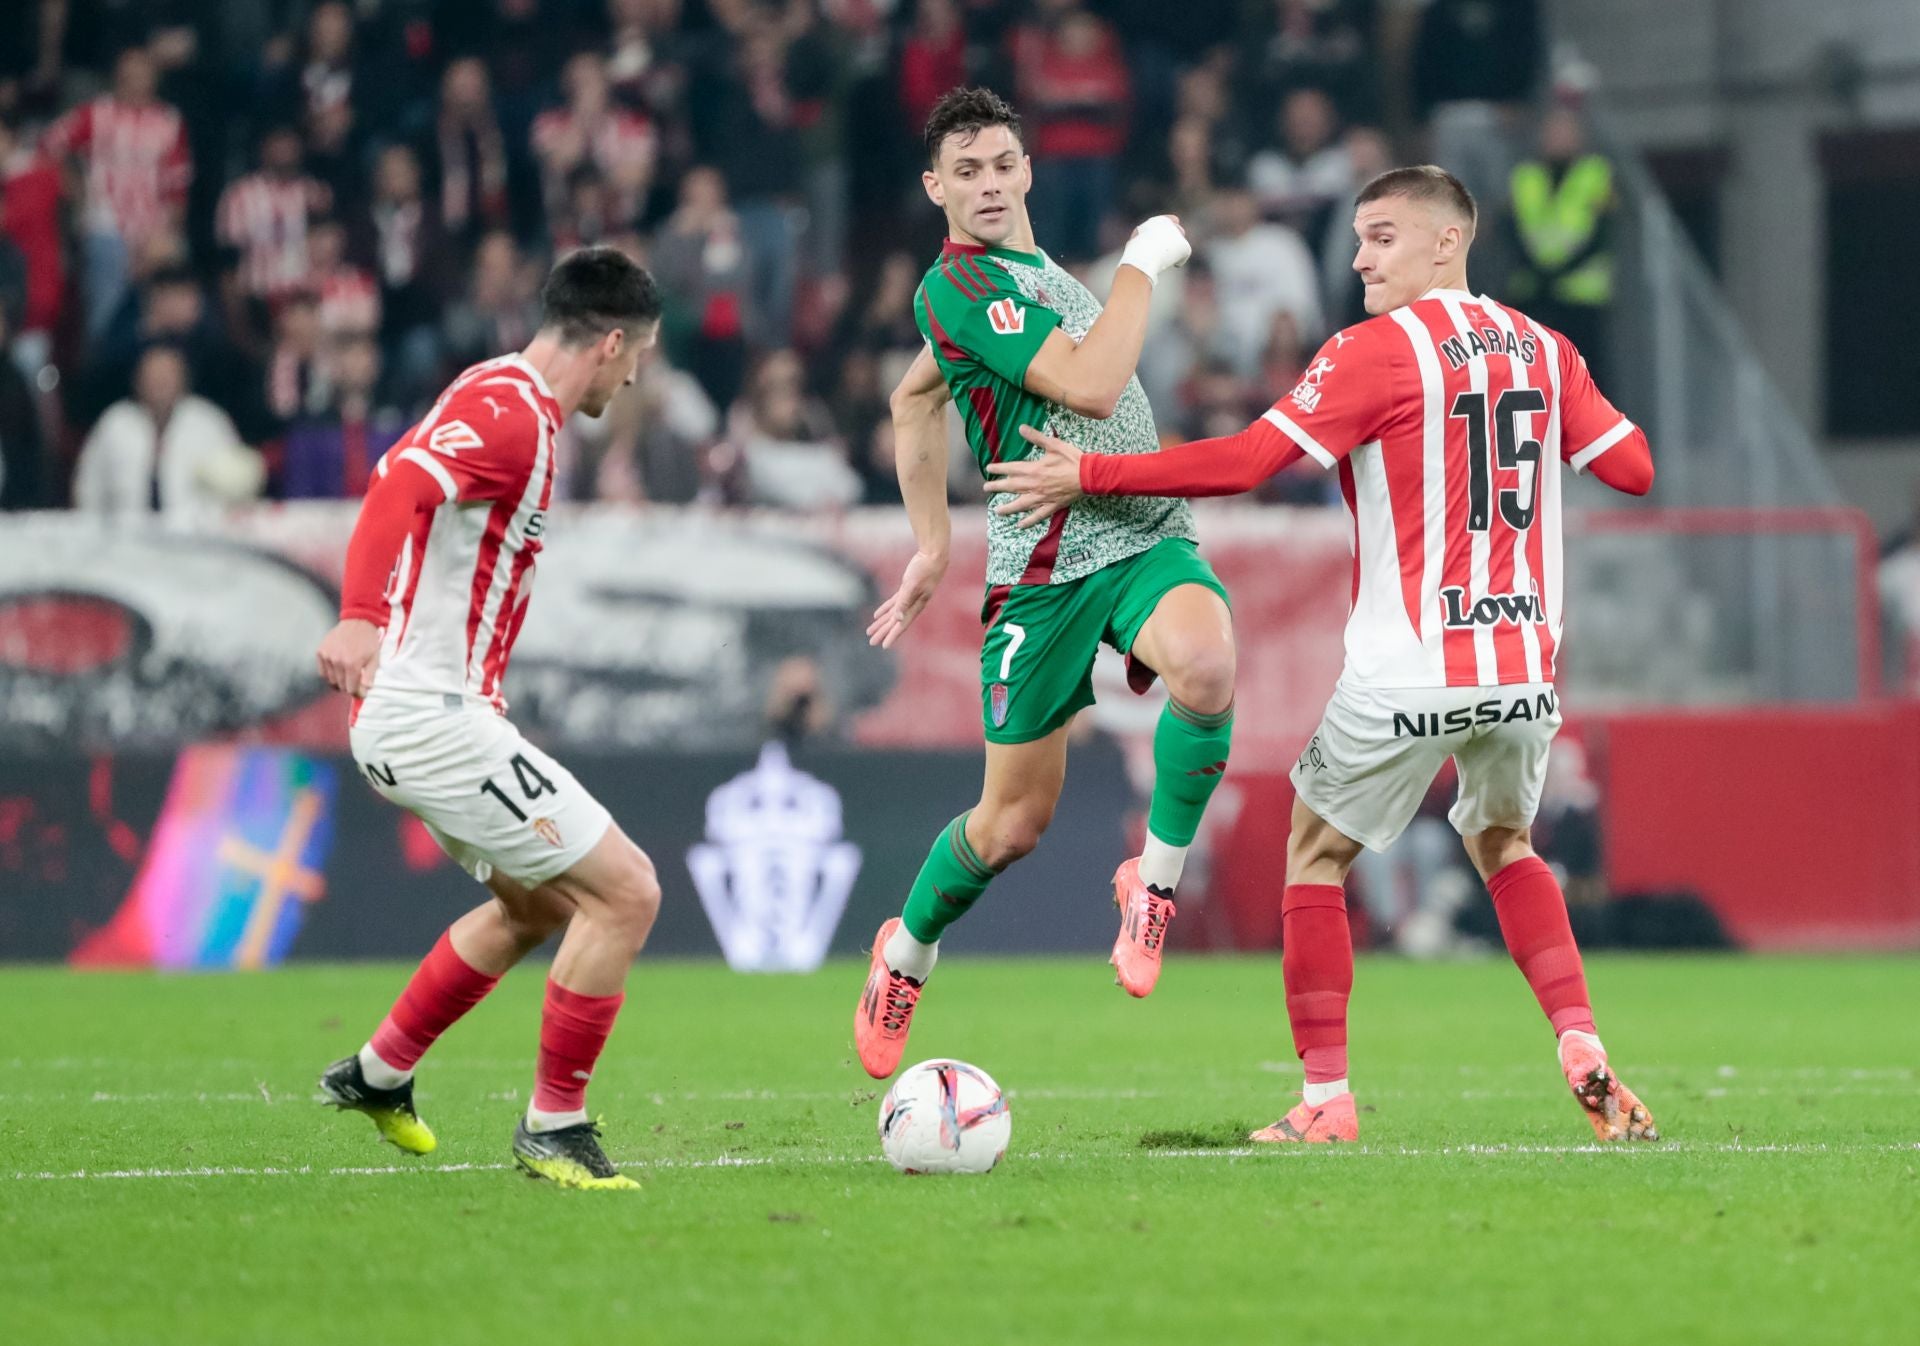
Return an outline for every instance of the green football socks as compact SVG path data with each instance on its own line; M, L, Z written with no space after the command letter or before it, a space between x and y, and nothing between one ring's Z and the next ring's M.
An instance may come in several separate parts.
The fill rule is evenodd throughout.
M1192 844L1205 809L1225 771L1229 755L1234 715L1232 704L1216 714L1197 712L1170 697L1159 719L1154 738L1155 781L1148 817L1150 837L1181 850Z
M912 886L903 913L903 928L923 945L937 942L944 929L966 913L992 880L995 874L969 845L965 833L969 812L954 819L939 835Z

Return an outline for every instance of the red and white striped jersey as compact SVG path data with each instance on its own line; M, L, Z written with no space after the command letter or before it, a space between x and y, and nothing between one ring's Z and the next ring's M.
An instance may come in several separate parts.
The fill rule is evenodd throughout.
M1505 305L1461 290L1435 290L1409 305L1339 332L1322 347L1299 384L1264 417L1323 467L1336 468L1354 529L1352 611L1346 630L1346 678L1355 684L1387 688L1501 685L1552 680L1563 628L1561 463L1579 470L1638 431L1597 389L1580 354L1563 337Z
M311 275L308 280L317 298L318 320L322 333L330 338L343 335L377 333L381 323L382 301L379 286L371 273L349 263L344 263L326 272Z
M375 472L380 479L400 460L419 465L437 482L445 497L439 508L417 517L401 548L385 593L390 608L373 689L379 693L432 693L486 701L503 714L502 680L530 598L555 476L553 442L562 420L561 409L540 374L516 353L467 368L446 390L423 419L382 455Z
M75 108L49 129L44 146L55 157L71 155L82 159L85 169L85 217L89 230L111 231L131 246L143 242L162 225L169 211L183 206L193 171L183 119L173 107L161 101L134 107L105 94Z
M318 183L305 177L282 179L260 171L234 180L222 194L217 207L216 226L220 241L240 252L240 276L248 294L276 300L306 283L309 267L307 235L309 212L318 190Z

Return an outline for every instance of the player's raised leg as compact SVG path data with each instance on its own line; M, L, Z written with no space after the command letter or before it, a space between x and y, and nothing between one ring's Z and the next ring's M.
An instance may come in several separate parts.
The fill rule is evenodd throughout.
M1065 777L1068 730L1064 724L1038 740L1019 744L987 743L985 782L980 803L942 829L911 888L902 915L883 924L875 939L868 978L855 1013L855 1044L863 1066L873 1078L888 1078L899 1066L922 989L937 960L939 939L946 928L966 914L1000 870L1032 851L1052 818Z
M335 1107L367 1114L383 1138L409 1154L429 1154L438 1144L430 1128L419 1118L413 1102L413 1069L433 1043L491 991L503 974L566 922L572 907L555 893L528 890L504 875L493 874L487 882L493 897L453 923L423 960L381 1024L359 1052L332 1064L320 1079L320 1090Z
M1571 929L1563 893L1549 866L1532 850L1529 828L1489 827L1465 837L1467 853L1490 891L1506 948L1527 981L1556 1035L1560 1068L1600 1141L1657 1140L1660 1135L1649 1111L1612 1071L1595 1025L1582 961Z
M622 1006L628 969L647 939L658 912L661 894L654 867L646 855L614 824L585 857L544 887L574 910L548 977L533 1098L512 1139L515 1159L530 1174L576 1188L630 1188L638 1185L615 1169L599 1145L599 1130L585 1108L585 1091Z
M1303 800L1295 798L1288 849L1287 880L1283 896L1283 971L1287 1010L1295 1045L1306 1071L1302 1102L1274 1125L1252 1134L1253 1141L1319 1143L1358 1140L1357 1112L1347 1076L1347 1009L1353 983L1354 962L1345 901L1344 880L1362 846L1317 815Z
M1175 914L1174 897L1186 857L1206 808L1227 767L1232 734L1235 657L1230 610L1209 569L1205 582L1183 582L1161 594L1129 646L1134 671L1157 671L1170 692L1154 737L1155 779L1142 855L1121 865L1114 877L1114 897L1122 918L1112 957L1118 983L1132 996L1143 997L1152 991L1159 975L1167 925ZM1144 569L1157 568L1163 549L1171 563L1206 568L1187 544L1167 543L1145 558Z

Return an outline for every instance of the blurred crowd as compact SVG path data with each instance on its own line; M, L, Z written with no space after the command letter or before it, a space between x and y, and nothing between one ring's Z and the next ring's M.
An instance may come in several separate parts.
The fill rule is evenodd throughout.
M158 511L184 527L234 499L355 496L377 458L463 364L525 344L549 259L582 243L615 242L653 268L668 300L660 356L604 419L567 427L561 492L569 499L691 501L812 509L897 501L886 393L921 344L910 309L943 223L921 189L920 125L938 95L959 83L990 83L1021 109L1037 178L1030 204L1039 243L1104 294L1131 225L1153 212L1177 211L1197 243L1193 263L1160 284L1140 373L1170 440L1237 430L1293 386L1320 339L1364 315L1351 269L1350 200L1361 182L1396 162L1429 157L1460 172L1486 206L1474 283L1538 311L1597 357L1608 282L1610 172L1564 104L1538 117L1546 57L1535 0L711 0L14 0L0 7L0 350L0 508L72 506L112 514ZM1325 479L1308 473L1268 484L1269 499L1327 501Z

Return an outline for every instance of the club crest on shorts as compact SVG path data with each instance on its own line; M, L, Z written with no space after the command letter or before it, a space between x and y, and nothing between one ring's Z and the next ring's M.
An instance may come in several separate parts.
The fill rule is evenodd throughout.
M995 728L1004 727L1009 711L1009 689L1003 682L990 685L989 692L990 713Z
M562 844L561 834L555 821L546 817L541 817L533 820L531 825L536 834L555 848L560 848Z

